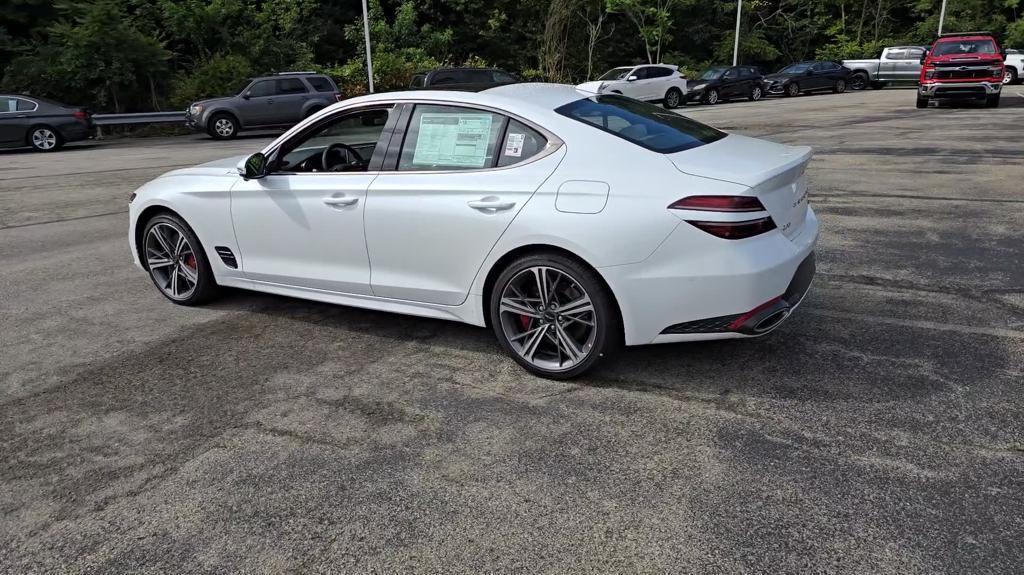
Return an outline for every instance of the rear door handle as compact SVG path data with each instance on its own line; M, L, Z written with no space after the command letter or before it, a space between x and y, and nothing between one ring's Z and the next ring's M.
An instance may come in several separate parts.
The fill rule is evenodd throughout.
M358 197L327 197L323 199L323 203L330 206L348 206L355 205L358 201Z
M476 200L467 202L468 206L474 209L484 211L497 211L511 209L516 205L515 202L502 201L496 197L491 196Z

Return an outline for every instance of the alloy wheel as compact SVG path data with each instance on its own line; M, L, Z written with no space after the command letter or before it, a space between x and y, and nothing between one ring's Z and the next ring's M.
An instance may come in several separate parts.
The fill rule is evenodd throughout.
M532 266L519 271L503 288L499 305L499 315L504 336L515 352L532 365L548 371L566 371L582 362L592 353L598 332L597 318L593 302L581 283L564 271L548 266Z
M223 137L228 137L234 134L235 127L232 121L226 118L218 118L214 124L214 129L217 133L219 135Z
M32 136L31 137L33 146L41 150L50 150L56 147L57 143L57 136L53 131L47 128L38 128L32 132Z
M837 93L841 93L845 92L846 86L846 84L844 80L837 80L835 86L835 90Z
M146 260L150 273L158 287L169 297L175 300L184 300L191 296L195 290L199 279L198 263L193 249L183 231L167 223L156 223L149 231L145 243Z
M679 93L672 89L666 96L666 103L667 107L672 108L676 108L679 104Z
M798 85L794 83L792 84L791 84L787 87L787 91L790 96L796 96L800 94L800 89Z
M1013 72L1008 69L1007 68L1004 72L1004 76L1002 82L1004 85L1012 83L1013 79Z
M709 104L717 104L719 97L717 90L712 90L708 93L707 100Z
M753 101L757 101L761 99L762 95L762 89L759 87L754 87L752 91L751 97Z

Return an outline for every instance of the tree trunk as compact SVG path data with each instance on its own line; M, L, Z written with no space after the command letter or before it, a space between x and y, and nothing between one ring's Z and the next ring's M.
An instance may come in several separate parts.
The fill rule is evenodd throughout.
M868 0L863 0L856 41L857 45L861 43L863 29L865 20L867 3Z

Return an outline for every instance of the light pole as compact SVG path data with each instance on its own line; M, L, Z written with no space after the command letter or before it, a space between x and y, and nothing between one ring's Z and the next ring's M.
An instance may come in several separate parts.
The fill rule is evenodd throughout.
M362 4L364 25L364 32L366 48L367 71L368 77L368 86L370 94L374 92L371 47L368 15L367 0L362 0Z
M742 0L738 0L737 3L736 24L734 42L733 67L738 64L738 59L739 37L741 20Z
M940 18L938 28L938 35L941 36L943 28L945 11L946 11L946 0L943 0L941 5Z

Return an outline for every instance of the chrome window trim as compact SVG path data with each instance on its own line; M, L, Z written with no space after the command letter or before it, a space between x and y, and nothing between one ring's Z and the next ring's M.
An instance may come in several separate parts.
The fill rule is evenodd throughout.
M26 114L37 111L39 107L38 102L33 101L23 97L17 96L1 96L7 98L14 100L18 100L30 103L34 106L31 110L0 111L0 114Z

